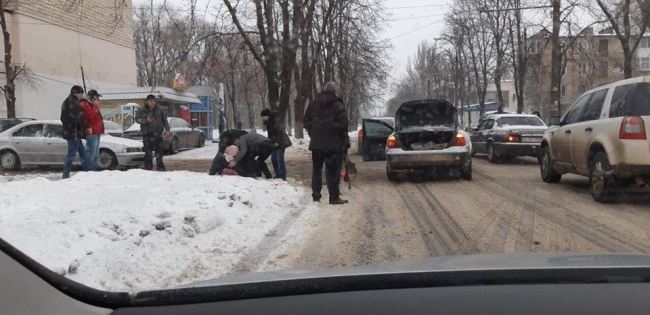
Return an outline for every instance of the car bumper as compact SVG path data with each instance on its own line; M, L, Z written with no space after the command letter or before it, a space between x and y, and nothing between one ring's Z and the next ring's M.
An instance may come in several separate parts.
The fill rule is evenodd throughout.
M499 155L524 156L539 156L541 144L537 143L494 143L494 147Z
M118 166L139 166L144 164L144 152L134 152L132 153L124 153L116 154L116 157L118 161Z
M441 167L445 166L450 167L460 167L466 164L470 158L469 149L466 147L452 149L424 151L407 151L400 149L386 149L386 158L388 166L392 169L398 170L403 169L414 169L430 167Z
M650 180L650 165L631 165L624 163L620 163L620 164L612 166L613 173L618 177L622 178L639 177L643 178L645 180Z

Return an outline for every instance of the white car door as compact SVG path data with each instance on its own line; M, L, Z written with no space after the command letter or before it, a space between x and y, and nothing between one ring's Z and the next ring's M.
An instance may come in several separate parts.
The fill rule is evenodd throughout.
M19 129L12 134L12 140L19 156L21 160L22 164L38 164L43 161L44 141L44 124L31 124Z
M62 138L62 126L57 124L46 124L45 152L45 157L48 164L60 165L64 164L67 153L67 141Z

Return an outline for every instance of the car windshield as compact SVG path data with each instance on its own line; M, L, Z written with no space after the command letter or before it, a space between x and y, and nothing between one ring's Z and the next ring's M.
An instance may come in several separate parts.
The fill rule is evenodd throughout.
M327 284L328 291L383 288L386 279L451 286L459 283L413 272L417 265L433 271L495 269L496 283L477 276L473 284L520 283L500 272L515 270L527 285L531 269L557 268L557 255L568 255L566 264L602 261L572 257L611 254L650 254L650 29L650 1L596 0L560 1L482 0L0 0L0 35L3 39L0 80L0 251L23 260L17 265L38 270L35 279L54 281L53 287L74 298L78 289L96 298L129 303L171 303L198 284L210 286L215 279L234 285L262 280L276 289L299 288L311 298L312 289L284 278L313 278L325 274L362 274L363 286L335 281ZM248 291L266 297L282 295L251 284L247 291L228 286L217 294L196 289L198 298L186 304L207 305L203 298L226 299ZM6 315L2 297L6 291L41 293L20 287L21 280L6 278L4 255L0 256L0 315ZM535 273L549 283L576 283L569 271ZM592 277L589 282L647 281L647 276L612 273L611 277ZM94 313L108 313L117 307L108 302ZM168 289L160 299L141 292ZM459 306L475 302L462 295Z
M535 117L502 117L496 120L496 121L499 126L545 126L545 124L539 119Z

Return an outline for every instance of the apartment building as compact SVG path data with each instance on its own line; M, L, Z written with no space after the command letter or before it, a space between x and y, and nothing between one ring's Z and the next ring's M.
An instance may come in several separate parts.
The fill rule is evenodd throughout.
M607 28L595 34L592 29L588 29L578 38L561 37L561 45L564 52L562 60L562 74L559 92L561 97L560 112L564 113L582 93L598 86L607 84L624 78L623 65L624 58L622 46L611 28ZM525 102L527 111L539 110L546 117L557 112L554 102L550 100L551 66L551 52L550 33L543 31L532 36L527 43L529 55L527 80L525 88ZM650 37L642 38L633 60L633 76L650 75Z
M99 89L137 86L135 50L133 36L133 10L131 1L95 0L74 1L66 0L13 0L7 8L6 16L8 28L11 36L13 63L24 64L32 73L33 84L18 84L16 95L17 99L16 110L17 116L44 119L58 119L62 101L69 93L70 87L75 84L82 85L81 65L83 67L87 87ZM6 117L6 105L3 98L0 104L0 117Z

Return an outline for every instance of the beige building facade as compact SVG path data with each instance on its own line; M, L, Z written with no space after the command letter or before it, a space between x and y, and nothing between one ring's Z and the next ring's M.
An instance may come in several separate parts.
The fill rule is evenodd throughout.
M32 84L18 84L16 94L17 99L16 112L17 117L28 117L42 119L59 119L61 101L69 94L70 87L75 84L82 85L81 67L83 66L87 88L101 90L106 88L133 87L137 86L135 51L133 37L133 11L131 1L95 0L74 1L64 0L15 0L6 15L11 36L13 63L25 65L32 73ZM4 99L0 104L0 117L6 117L6 106ZM70 3L80 3L74 7ZM0 53L4 50L0 44Z

